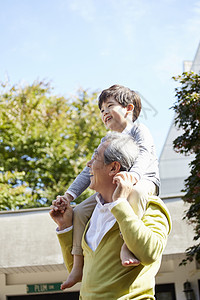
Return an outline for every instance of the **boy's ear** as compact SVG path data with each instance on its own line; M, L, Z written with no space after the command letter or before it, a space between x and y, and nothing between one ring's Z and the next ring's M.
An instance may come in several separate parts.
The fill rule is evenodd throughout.
M119 162L115 161L111 163L111 168L110 169L109 176L114 176L115 175L120 171L121 165Z
M126 108L127 110L127 112L132 112L134 109L134 105L131 103L129 103Z

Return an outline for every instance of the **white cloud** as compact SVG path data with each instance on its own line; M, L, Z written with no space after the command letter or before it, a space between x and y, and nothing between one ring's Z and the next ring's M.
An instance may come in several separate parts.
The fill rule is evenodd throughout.
M177 75L183 72L183 65L181 64L182 62L180 58L180 56L176 51L176 49L172 49L175 51L172 51L172 50L165 54L162 58L157 61L154 67L158 77L163 84L166 80L168 80L173 76Z
M112 8L119 25L121 33L127 38L129 42L133 42L135 39L137 31L137 27L141 25L138 24L142 24L142 21L145 15L147 10L147 6L146 1L132 0L127 0L119 1L111 0Z
M198 2L195 2L193 7L191 8L191 12L193 13L191 17L189 18L188 19L185 25L186 25L186 30L194 37L198 38L199 41L200 35L200 1L196 1Z
M85 20L85 21L90 22L94 21L95 19L95 15L96 11L95 6L95 1L93 0L73 0L69 5L69 9L74 12L75 12Z

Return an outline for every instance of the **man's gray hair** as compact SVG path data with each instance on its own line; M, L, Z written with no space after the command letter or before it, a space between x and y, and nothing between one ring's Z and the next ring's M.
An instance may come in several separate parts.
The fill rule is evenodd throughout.
M139 151L137 144L131 136L126 134L112 132L108 134L103 138L103 142L110 142L104 152L104 160L105 164L108 164L112 162L117 161L121 164L121 168L120 171L129 171L133 165L138 155Z

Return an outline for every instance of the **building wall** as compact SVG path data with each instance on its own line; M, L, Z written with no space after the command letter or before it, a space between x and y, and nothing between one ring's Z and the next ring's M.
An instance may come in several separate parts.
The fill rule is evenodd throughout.
M190 263L185 266L179 266L179 265L183 258L185 258L184 254L180 254L178 255L174 255L164 256L163 259L160 270L156 277L156 284L162 284L173 283L175 284L175 288L176 300L182 300L186 299L183 291L184 289L183 285L186 281L190 281L193 291L194 289L195 298L196 300L200 299L200 296L198 288L198 280L200 280L200 268L199 270L194 261Z
M7 274L0 274L0 300L7 300L7 296L8 296L15 295L13 296L22 295L28 295L27 292L27 285L42 284L50 283L63 282L67 277L67 271L53 271L53 270L50 272L39 272L29 273ZM80 289L80 284L76 284L75 286L64 292L66 293L70 292L79 291ZM60 291L56 291L53 293L65 293L61 291ZM39 294L47 293L44 291L43 293L37 293Z
M174 283L175 286L176 300L182 300L186 299L183 290L183 285L187 280L190 281L196 297L196 299L200 299L199 295L198 286L198 281L200 278L200 271L197 267L194 262L191 263L185 266L179 266L179 264L184 257L183 255L167 255L163 257L162 265L159 272L156 278L156 284L163 284ZM7 300L6 296L16 295L27 295L26 286L32 284L52 283L59 282L63 282L67 277L67 271L52 271L50 272L37 272L29 273L7 274L0 274L0 300ZM65 293L76 291L79 291L80 287L80 283L69 289ZM59 293L59 291L54 292ZM62 290L60 293L63 293ZM67 300L67 294L66 297Z

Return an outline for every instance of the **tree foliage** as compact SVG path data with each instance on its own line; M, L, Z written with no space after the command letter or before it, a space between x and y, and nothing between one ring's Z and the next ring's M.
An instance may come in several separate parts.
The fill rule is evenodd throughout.
M88 93L86 90L78 90L76 95L68 99L64 97L53 95L53 90L49 83L42 82L35 82L31 85L23 86L15 85L10 87L6 84L1 83L0 102L0 210L46 206L50 205L53 199L59 194L63 194L74 179L82 170L91 156L94 150L99 144L101 139L105 134L105 129L100 118L99 110L97 104L97 92ZM76 201L81 201L90 194L88 190Z
M191 169L190 176L185 180L185 184L183 200L189 204L189 208L184 217L191 224L193 224L195 233L194 240L198 242L186 250L186 258L181 262L186 265L187 261L192 261L195 257L196 261L200 261L200 244L199 240L200 236L200 75L190 72L192 73L184 73L180 76L174 77L174 80L179 82L181 86L175 89L177 101L173 107L176 113L175 123L179 128L183 129L183 134L174 141L174 147L176 151L188 155L193 153L195 158L190 164Z

